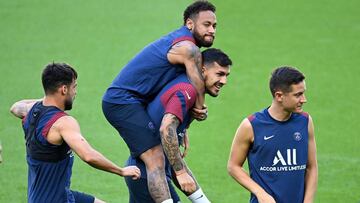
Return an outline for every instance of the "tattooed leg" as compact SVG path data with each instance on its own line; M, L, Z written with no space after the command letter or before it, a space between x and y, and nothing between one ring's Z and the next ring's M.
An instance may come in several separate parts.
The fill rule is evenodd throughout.
M160 203L166 200L171 199L171 197L167 181L166 182L165 167L165 160L163 152L161 145L152 148L140 155L140 157L144 162L146 166L147 173L147 177L149 192L151 196L156 203Z
M156 170L152 171L148 171L147 178L148 176L148 185L149 191L151 195L155 202L162 202L168 199L171 199L170 192L168 186L168 184L165 177L162 177L165 172L165 171L159 168Z

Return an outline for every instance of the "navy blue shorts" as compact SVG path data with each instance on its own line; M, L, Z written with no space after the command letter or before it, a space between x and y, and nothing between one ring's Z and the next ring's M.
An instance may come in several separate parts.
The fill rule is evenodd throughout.
M124 140L128 147L132 156L137 157L149 149L161 144L160 136L148 114L144 105L136 103L137 104L114 104L103 101L102 104L103 113L110 124L115 128L116 128L120 135Z
M94 203L95 197L84 193L71 190L72 195L73 194L75 201L75 203Z
M151 197L151 196L149 192L147 183L147 179L143 178L137 179L139 180L134 180L130 177L125 177L125 179L129 192L129 203L155 203ZM172 198L174 203L179 202L180 202L180 199L177 193L170 180L168 180L168 185L170 190L171 198Z

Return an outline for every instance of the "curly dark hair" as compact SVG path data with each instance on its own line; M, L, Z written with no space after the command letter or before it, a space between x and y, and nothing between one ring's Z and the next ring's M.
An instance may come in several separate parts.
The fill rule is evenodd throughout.
M186 23L187 19L191 19L194 20L201 11L211 11L215 13L216 9L216 7L211 3L207 1L203 0L200 0L196 1L192 4L188 6L184 12L183 16L184 18L184 26Z
M47 65L46 66L42 73L42 82L45 93L46 94L51 94L55 92L56 92L57 88L58 88L63 85L70 85L73 81L73 80L77 79L77 72L69 65L65 63L54 63L54 62Z

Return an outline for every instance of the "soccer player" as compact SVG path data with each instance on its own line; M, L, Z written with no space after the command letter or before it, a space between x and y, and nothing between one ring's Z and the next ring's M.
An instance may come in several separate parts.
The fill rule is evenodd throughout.
M201 72L201 53L199 47L210 47L215 37L216 23L215 6L206 1L197 1L188 6L184 12L184 25L172 32L147 46L131 60L121 71L114 80L103 96L102 108L105 116L109 122L119 133L126 143L133 157L138 157L145 163L147 170L147 177L150 194L156 203L167 202L172 202L164 171L164 159L163 150L155 135L156 131L153 127L153 124L146 110L147 104L154 99L161 89L170 81L176 78L178 75L186 72L190 80L196 89L197 99L195 106L193 116L200 121L206 119L207 114L207 110L204 106L204 84Z
M189 126L192 120L190 115L190 111L196 100L196 90L189 80L185 73L179 76L165 86L151 103L147 106L147 111L154 124L156 131L155 136L159 144L161 141L166 157L166 175L173 201L176 202L180 201L170 181L172 179L177 186L184 192L193 203L208 203L210 202L205 195L189 169L183 158L184 154L182 154L179 148L179 144L184 143L186 147L188 137L186 130ZM227 82L227 78L230 73L230 67L233 63L225 53L218 49L211 48L202 52L203 65L202 68L202 74L204 78L206 92L210 95L214 97L218 96L220 90ZM138 158L130 156L127 165L135 165L139 167L142 173L140 180L135 181L129 178L125 178L130 194L130 203L144 202L149 203L154 202L149 193L147 185L147 170L142 160Z
M273 70L270 81L270 90L273 97L272 104L268 107L259 112L255 113L242 121L236 133L233 141L228 164L228 170L230 175L239 183L244 187L251 192L250 202L283 203L308 203L313 202L316 190L318 173L317 170L316 147L313 122L311 116L303 111L302 105L307 102L305 95L306 86L305 83L305 76L297 69L290 67L281 67ZM244 171L243 164L246 158L249 165L250 176Z
M90 146L90 145L81 134L79 125L75 118L64 112L70 110L76 94L77 82L77 72L70 66L63 63L53 63L47 65L43 71L42 76L42 82L45 93L45 98L38 100L22 100L13 104L10 110L14 115L22 119L26 142L26 155L28 167L28 203L60 202L77 203L97 203L102 201L90 195L70 190L70 181L73 163L74 160L72 150L76 152L81 159L93 167L102 170L122 176L130 176L135 179L140 178L140 170L133 166L121 168L110 161Z

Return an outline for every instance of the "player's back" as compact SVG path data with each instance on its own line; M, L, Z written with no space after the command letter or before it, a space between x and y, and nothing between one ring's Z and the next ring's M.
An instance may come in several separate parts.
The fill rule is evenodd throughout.
M121 71L114 80L104 95L103 100L110 103L122 104L137 103L144 102L142 103L147 103L151 101L166 83L172 80L180 74L185 72L185 67L181 65L173 65L168 61L167 54L171 47L178 42L186 40L195 42L191 33L184 25L181 28L172 32L147 46L130 61Z
M74 199L70 191L70 185L71 171L73 163L73 157L69 146L64 142L60 145L53 145L46 140L47 133L56 120L68 114L57 108L52 106L43 106L41 102L37 102L33 107L23 121L23 128L25 133L28 169L28 203L55 202L74 202Z
M249 151L248 156L248 161L251 178L256 182L279 203L299 203L303 201L305 184L305 175L308 153L308 117L306 113L302 114L293 113L287 121L278 121L271 117L267 108L262 111L255 113L248 118L252 126L254 134L254 142ZM253 194L250 202L258 202Z

